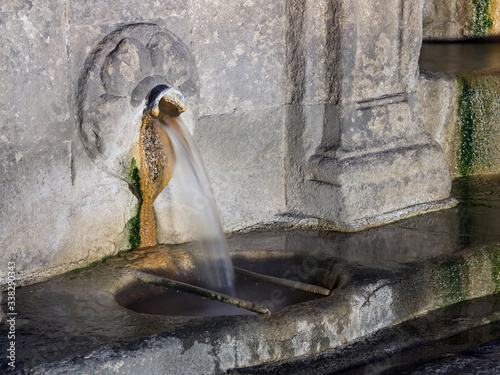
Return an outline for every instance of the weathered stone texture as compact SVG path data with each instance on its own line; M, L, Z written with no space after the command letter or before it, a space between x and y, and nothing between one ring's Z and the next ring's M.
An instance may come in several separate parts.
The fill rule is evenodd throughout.
M447 1L435 0L424 0L423 27L423 35L425 40L455 40L496 36L500 35L500 0L487 0L483 1L471 0L451 0Z
M240 2L208 1L193 1L189 9L191 28L191 50L195 59L200 79L200 116L194 135L199 145L201 154L205 161L223 223L226 229L234 229L243 227L285 211L283 155L284 114L283 107L286 101L286 45L284 41L286 29L285 1L265 2L254 1Z
M84 144L78 134L77 94L79 78L88 56L104 38L125 25L147 23L172 31L186 48L178 53L193 56L193 68L198 72L199 87L186 87L188 112L184 119L200 145L226 231L276 219L276 215L289 213L331 220L340 228L353 228L353 221L448 197L449 181L442 152L423 129L419 99L416 93L416 68L421 36L423 2L393 0L381 7L377 1L242 1L139 2L135 0L111 4L102 0L88 2L63 0L23 2L9 0L0 6L0 57L3 85L0 100L2 206L7 214L2 220L2 242L8 246L7 256L19 262L20 280L48 274L125 248L124 228L136 202L123 179L122 145L133 143L134 132L125 131L114 137L102 123L113 117L133 118L119 103L138 109L144 95L163 70L181 78L185 66L167 67L170 59L161 60L164 55L144 52L150 48L140 36L129 35L116 51L105 51L98 67L86 67L89 76L81 78L101 83L104 91L83 106L99 127L88 127ZM182 233L167 235L173 198L167 189L156 202L160 241L182 240ZM88 146L99 144L93 132L114 139L116 151L104 164ZM169 47L158 40L159 51Z
M384 11L380 13L380 3L372 1L362 2L348 2L350 7L345 10L348 14L357 13L356 38L357 46L355 54L355 67L353 73L354 82L351 100L359 101L406 92L411 92L414 88L418 51L421 41L417 24L420 20L418 2L413 3L397 0L392 0L384 3Z
M366 227L367 223L359 219L395 212L406 207L448 198L450 187L450 179L441 149L431 138L422 124L420 103L416 90L418 72L417 65L421 41L421 2L394 2L382 12L377 1L360 3L349 1L331 4L325 1L322 14L311 8L296 8L295 12L305 12L304 20L314 16L325 29L334 30L337 41L332 53L324 53L319 71L323 76L326 95L309 95L308 86L315 87L314 76L297 74L300 64L315 69L314 60L310 59L309 47L301 33L307 34L307 29L300 29L290 34L288 43L297 47L288 51L288 60L296 65L289 76L293 85L303 85L303 91L296 89L296 102L287 109L287 197L290 209L298 213L329 220L338 229L345 230ZM331 29L331 19L341 20Z
M423 113L423 119L430 134L444 149L448 167L452 176L457 178L461 175L498 173L500 156L498 144L499 137L500 117L498 109L500 105L500 80L497 75L477 74L468 74L454 75L441 73L421 72L418 91L422 101Z
M213 185L215 198L220 209L221 219L230 230L239 229L270 218L285 211L285 198L283 148L283 135L284 109L277 107L264 109L247 113L240 113L200 119L196 136L200 150L207 165L214 165L218 168L208 168L209 177ZM239 123L246 126L234 126Z
M423 121L427 130L433 139L440 144L444 151L447 165L452 176L458 176L458 154L460 142L460 133L458 121L458 107L459 87L455 76L445 74L426 72L421 71L418 84L418 93L422 103L422 115Z
M1 119L1 138L0 157L2 166L0 203L2 210L1 240L3 249L2 259L16 262L20 281L45 277L52 272L66 268L83 260L93 260L115 251L119 246L119 234L115 231L123 229L123 217L116 210L121 187L105 176L100 175L88 158L80 160L78 152L80 147L75 141L72 108L72 83L68 76L68 60L64 11L56 2L28 2L21 4L15 1L3 4L1 13L0 34L6 48L1 49L3 89L0 93ZM3 276L7 270L3 268L0 272Z
M206 0L192 2L189 7L191 27L191 50L196 60L201 83L200 100L201 104L200 113L201 117L217 114L229 114L235 111L253 112L269 107L283 104L284 96L285 70L284 59L286 46L283 42L285 30L285 1L268 2L258 1L234 2Z
M424 37L428 39L455 39L469 36L469 25L472 20L473 14L470 0L437 1L431 0L426 0L424 4L423 27Z

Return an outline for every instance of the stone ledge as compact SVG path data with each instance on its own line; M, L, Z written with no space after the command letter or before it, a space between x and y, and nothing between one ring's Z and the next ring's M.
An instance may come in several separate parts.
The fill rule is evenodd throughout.
M322 230L346 232L355 232L388 224L413 217L456 207L459 203L456 199L451 197L442 200L423 203L375 216L359 219L344 223L336 223L332 221L302 215L294 213L289 213L275 216L251 225L233 229L229 234L238 233L246 233L254 231L273 230L289 231L290 230Z
M308 216L321 218L331 223L334 228L342 230L358 230L386 223L428 211L427 204L448 198L451 185L451 180L440 148L435 142L342 159L331 158L323 155L314 155L309 161L307 168L308 180L304 181L301 194L304 203L299 211ZM450 207L446 203L442 208ZM440 205L434 205L435 209Z
M242 367L311 355L342 347L379 330L390 327L428 312L445 306L498 292L499 285L498 262L500 251L498 246L475 248L406 265L390 271L374 268L361 267L338 262L330 271L343 280L328 298L292 306L270 316L213 317L205 319L184 317L180 319L142 314L136 314L113 305L112 289L120 286L119 279L126 276L126 271L108 267L108 272L98 267L56 282L58 291L63 287L82 292L87 296L88 310L93 312L91 319L94 325L100 321L104 322L112 316L130 319L144 327L154 327L164 333L102 347L94 352L31 368L31 373L38 374L65 372L113 374L117 372L131 374L140 373L221 374L232 368ZM52 288L45 284L46 292Z
M457 206L459 203L455 198L448 198L438 201L430 202L419 204L379 215L355 220L345 223L341 227L337 224L322 221L321 226L327 229L345 232L354 232L387 224L412 217L451 208Z

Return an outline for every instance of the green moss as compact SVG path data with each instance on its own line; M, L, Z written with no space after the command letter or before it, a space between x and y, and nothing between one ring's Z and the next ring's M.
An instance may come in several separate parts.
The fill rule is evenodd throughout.
M141 201L142 198L142 194L143 194L141 189L140 178L139 170L136 159L132 157L132 160L131 160L127 177L128 182L134 190L137 196Z
M139 247L141 242L141 238L140 231L141 227L140 214L140 210L141 204L138 203L136 207L136 214L128 220L127 225L127 232L129 236L129 243L130 249L134 249Z
M458 117L461 124L460 133L459 166L459 171L461 176L467 176L473 172L474 158L474 136L475 114L473 110L473 99L475 95L475 91L467 80L462 78L460 82L461 88L461 92L458 104Z
M493 21L492 17L490 13L491 8L491 0L473 0L472 4L474 8L474 16L471 24L470 29L473 35L477 37L482 37L487 35L491 30L493 26Z
M112 256L107 256L107 257L88 263L87 265L70 270L65 273L67 276L71 278L78 277L83 274L95 268L100 265L107 259Z
M498 248L490 249L488 250L487 255L489 259L491 266L491 276L492 280L495 285L494 293L496 293L500 292L500 248L496 247Z
M70 270L65 273L68 277L72 278L79 277L82 275L86 274L88 272L92 271L99 266L103 265L107 260L116 258L120 255L129 251L130 250L121 250L116 254L108 255L103 257L100 259L93 261L89 263L84 266ZM122 265L117 266L122 268Z
M434 270L434 276L435 284L438 289L437 292L440 296L444 304L447 305L466 300L469 294L470 276L469 266L465 258L461 257L457 257L438 264Z
M128 220L126 227L129 238L129 243L130 249L134 249L139 247L141 242L141 237L140 232L141 226L140 213L142 205L142 193L140 181L140 176L138 166L135 158L132 158L130 165L129 170L127 177L129 184L134 191L138 199L135 211L135 215Z
M500 77L496 76L475 75L459 76L460 92L458 103L458 118L460 129L460 141L458 167L461 176L468 176L473 174L497 172L498 164L498 113L500 101Z

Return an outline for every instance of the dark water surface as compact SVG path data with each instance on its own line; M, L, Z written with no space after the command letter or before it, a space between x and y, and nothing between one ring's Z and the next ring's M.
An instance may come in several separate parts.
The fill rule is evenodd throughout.
M169 289L163 294L159 295L128 305L127 308L140 313L155 314L173 316L214 316L249 315L257 313L232 305L220 302L196 295ZM279 286L264 281L260 281L236 275L234 284L238 298L264 306L274 313L290 305L320 298L318 295L299 290Z
M401 264L452 253L471 247L500 243L500 175L490 175L486 176L473 176L453 181L452 196L457 198L460 203L457 207L442 211L419 216L383 226L354 233L325 232L317 231L287 232L257 232L233 236L228 239L229 248L237 255L235 250L258 249L289 251L307 251L311 253L323 254L344 259L351 263L373 267L373 266L390 268Z
M438 42L425 42L422 44L419 61L419 69L437 72L450 73L470 73L475 72L492 73L500 73L500 41L494 41Z

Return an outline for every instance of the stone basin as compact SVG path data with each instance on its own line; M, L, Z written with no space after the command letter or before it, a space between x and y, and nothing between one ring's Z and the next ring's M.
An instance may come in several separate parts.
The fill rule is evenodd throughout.
M358 233L336 233L319 231L271 231L234 234L227 239L235 266L275 276L308 282L332 290L329 296L281 306L271 314L214 314L210 316L189 316L183 313L148 313L133 311L130 306L165 292L136 280L131 271L132 267L155 273L164 268L162 252L182 253L187 245L167 246L124 253L53 278L49 281L17 289L16 361L18 370L33 373L82 373L219 374L237 368L327 353L386 329L444 307L494 294L500 291L500 237L498 214L500 207L499 178L497 177L463 180L455 186L455 195L462 198L462 204L450 210L426 215ZM0 333L2 350L7 346L5 326ZM258 298L272 301L272 289ZM499 319L494 311L489 321ZM3 361L1 370L8 369Z
M204 316L257 314L255 312L193 294L166 287L149 284L137 279L126 272L122 280L125 285L113 293L118 304L137 312L173 316ZM330 290L335 288L340 282L340 276L333 271L333 267L339 260L318 254L314 255L291 251L277 250L271 251L251 250L233 252L232 260L235 267L268 276L305 283ZM269 309L271 313L275 313L288 306L302 302L322 298L321 294L316 294L301 290L278 285L268 281L235 273L235 297L263 306ZM172 249L166 246L159 246L155 248L135 251L126 255L127 259L133 259L130 267L162 277L172 278L172 274L164 271L169 267L159 268L150 266L150 264L158 264L157 258L164 258ZM178 275L173 277L178 281L210 289L210 286L195 278ZM182 249L174 249L175 253L182 253Z

